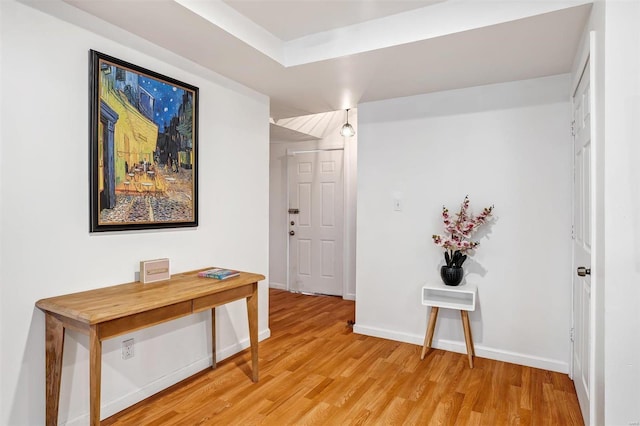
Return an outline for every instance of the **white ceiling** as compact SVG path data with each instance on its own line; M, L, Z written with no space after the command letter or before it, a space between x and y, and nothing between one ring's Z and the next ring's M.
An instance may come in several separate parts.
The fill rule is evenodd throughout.
M227 4L281 40L288 41L308 35L351 25L427 6L445 0L327 0L323 1L317 0L222 0Z
M282 125L279 125L275 123L270 123L270 142L277 141L298 142L305 141L318 140L319 138L287 127Z
M445 90L540 77L569 72L591 7L589 0L407 0L287 0L152 0L21 0L54 15L57 6L67 8L71 5L270 97L272 118L277 119L354 107L359 103ZM66 13L65 18L85 27L81 13ZM116 56L118 52L104 52Z

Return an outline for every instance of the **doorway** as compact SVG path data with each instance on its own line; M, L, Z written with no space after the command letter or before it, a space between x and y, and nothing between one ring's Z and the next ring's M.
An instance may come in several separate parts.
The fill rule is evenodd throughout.
M288 152L287 160L288 214L288 280L287 287L291 291L339 296L344 295L344 171L344 153L343 148Z

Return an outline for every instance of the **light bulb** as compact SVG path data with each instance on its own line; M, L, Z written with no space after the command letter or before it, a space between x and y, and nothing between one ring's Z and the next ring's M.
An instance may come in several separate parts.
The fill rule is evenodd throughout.
M349 124L348 119L348 117L349 109L346 109L346 122L342 127L340 131L340 134L344 137L351 137L355 135L355 131L353 127Z
M351 137L355 135L355 131L353 127L347 121L342 127L340 131L340 134L344 137Z

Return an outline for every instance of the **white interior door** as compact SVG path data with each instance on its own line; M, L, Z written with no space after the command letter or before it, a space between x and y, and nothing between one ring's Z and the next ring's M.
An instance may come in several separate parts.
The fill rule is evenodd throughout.
M591 380L591 355L593 318L592 311L592 295L590 270L591 266L592 236L592 199L591 195L592 175L591 112L590 79L589 60L587 62L573 99L574 167L574 232L573 247L574 257L573 302L573 348L572 375L585 423L589 425Z
M289 200L289 289L295 291L333 295L343 295L343 216L344 212L343 157L343 150L329 150L309 152L295 153L288 158Z

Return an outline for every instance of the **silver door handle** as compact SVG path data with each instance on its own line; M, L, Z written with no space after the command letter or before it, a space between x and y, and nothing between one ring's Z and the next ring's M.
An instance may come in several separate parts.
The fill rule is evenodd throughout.
M591 275L591 269L583 267L578 267L577 270L577 275L583 277L587 275Z

